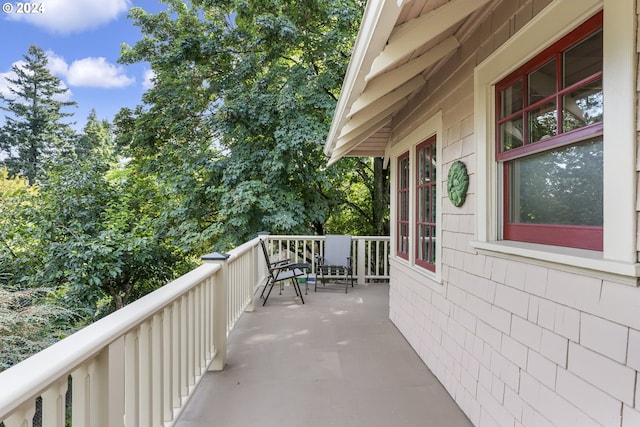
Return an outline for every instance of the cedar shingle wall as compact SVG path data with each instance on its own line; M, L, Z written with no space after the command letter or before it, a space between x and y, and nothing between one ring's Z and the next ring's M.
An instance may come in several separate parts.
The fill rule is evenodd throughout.
M640 426L640 289L549 267L479 254L468 244L475 236L475 173L476 166L473 118L473 68L544 7L551 0L506 0L448 62L398 116L404 119L394 121L394 141L399 141L415 127L439 111L443 112L443 134L440 139L443 149L441 165L445 179L451 162L462 159L469 170L471 179L467 200L462 208L454 208L446 197L446 181L439 188L443 201L441 229L443 233L442 284L435 283L396 262L392 262L389 316L476 426Z

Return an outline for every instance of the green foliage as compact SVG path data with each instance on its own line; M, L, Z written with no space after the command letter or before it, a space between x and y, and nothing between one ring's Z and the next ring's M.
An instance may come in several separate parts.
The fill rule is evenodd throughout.
M58 341L69 329L62 331L57 325L67 324L73 313L47 301L46 296L50 292L46 289L30 289L15 291L9 291L0 287L0 371L5 369Z
M347 167L324 168L326 163L322 150L364 4L357 0L348 1L193 1L188 5L178 0L167 0L168 11L150 14L138 8L132 9L130 16L145 36L132 47L124 46L121 56L122 63L149 62L155 74L154 85L143 97L145 104L134 111L122 110L116 122L119 145L133 158L140 168L150 170L168 187L189 189L190 197L172 198L176 203L171 211L183 213L168 219L192 226L186 236L195 236L199 229L205 231L202 242L222 249L238 244L264 229L274 233L323 233L325 223L336 207L345 203L347 195L340 184L352 173ZM189 159L190 168L176 168L181 159ZM196 248L192 239L179 243L183 247ZM193 213L207 212L206 219L197 221ZM157 173L170 168L171 174Z
M156 234L156 212L162 202L160 191L151 178L139 180L130 175L109 181L97 161L93 159L83 163L58 165L50 170L48 177L41 187L40 207L37 232L44 249L43 267L33 281L65 289L63 295L75 306L95 310L101 300L107 295L116 309L126 305L129 301L162 285L174 277L173 267L179 258L170 245L166 245L161 236ZM92 317L96 312L88 312Z
M91 110L82 134L78 138L77 142L74 148L74 154L77 159L84 159L90 157L95 158L99 158L101 163L107 166L115 160L115 146L110 124L105 120L102 121L98 120L95 110Z
M7 168L0 168L0 286L6 287L8 285L15 287L22 283L24 278L36 271L39 266L36 256L38 249L38 242L34 235L34 230L36 226L32 220L31 212L35 209L38 191L37 187L29 186L26 179L19 176L10 179Z

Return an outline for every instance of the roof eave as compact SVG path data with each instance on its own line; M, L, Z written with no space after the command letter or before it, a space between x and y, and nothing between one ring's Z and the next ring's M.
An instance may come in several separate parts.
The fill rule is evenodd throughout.
M394 27L398 17L406 0L369 0L366 7L342 87L324 149L325 155L331 158L330 163L335 162L339 157L334 159L333 152L341 130L346 123L349 110L363 90L366 83L365 78L369 71L374 60L384 48Z

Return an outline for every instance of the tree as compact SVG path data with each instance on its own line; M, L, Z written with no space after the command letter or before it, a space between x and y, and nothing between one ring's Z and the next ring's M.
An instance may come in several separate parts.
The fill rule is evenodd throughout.
M144 96L145 106L133 111L123 111L118 121L118 139L138 157L176 164L189 158L192 167L187 168L187 181L197 183L189 192L197 194L202 206L208 206L210 223L204 224L213 243L219 247L231 246L252 237L261 229L277 233L323 232L325 223L337 205L344 203L346 196L340 185L351 173L346 162L328 169L322 150L363 8L363 2L356 0L330 1L191 1L190 6L178 0L167 0L168 11L151 15L136 7L130 16L145 35L137 44L122 49L122 63L149 62L155 74L154 85Z
M61 120L72 115L62 111L64 107L76 106L75 102L59 100L69 91L62 86L60 80L47 69L48 60L43 50L32 44L24 58L24 62L16 64L11 68L16 78L8 78L10 96L0 95L0 99L6 104L0 108L8 113L5 118L5 123L0 130L0 149L7 157L3 162L8 168L11 175L20 174L28 178L29 185L33 185L42 173L42 165L47 159L69 151L75 135L68 124L61 122Z
M87 118L87 122L82 133L78 138L75 148L75 156L80 159L91 157L99 157L106 166L112 161L115 160L115 144L110 124L107 120L100 121L97 117L95 109L92 109Z
M25 278L35 273L40 266L38 259L38 250L39 246L34 231L36 225L32 220L32 211L37 208L37 199L38 191L37 186L29 186L26 179L18 176L11 178L6 167L2 167L0 171L0 287L9 290L21 288Z
M165 284L181 272L175 269L183 260L183 255L167 242L157 228L159 207L164 201L160 189L152 179L139 178L125 171L105 172L98 158L72 164L61 163L52 167L40 189L37 236L43 247L42 267L30 281L54 288L68 307L83 307L88 317L93 318L101 312L110 312Z

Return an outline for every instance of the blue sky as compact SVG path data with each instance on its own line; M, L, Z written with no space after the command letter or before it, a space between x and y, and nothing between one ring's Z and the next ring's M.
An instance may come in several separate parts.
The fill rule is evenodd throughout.
M99 119L111 120L122 107L132 108L141 103L141 96L148 87L151 74L149 64L139 64L124 66L117 63L122 42L132 45L141 38L141 33L126 16L131 7L141 7L151 13L166 9L166 5L157 0L44 0L30 5L42 5L42 13L20 14L16 12L20 6L17 1L0 0L2 7L0 14L0 38L2 45L0 52L0 93L7 94L6 76L11 76L11 66L22 60L31 44L39 45L48 55L50 69L70 91L68 99L77 103L78 107L64 110L74 113L73 121L77 122L75 128L81 130L91 109L95 109Z

